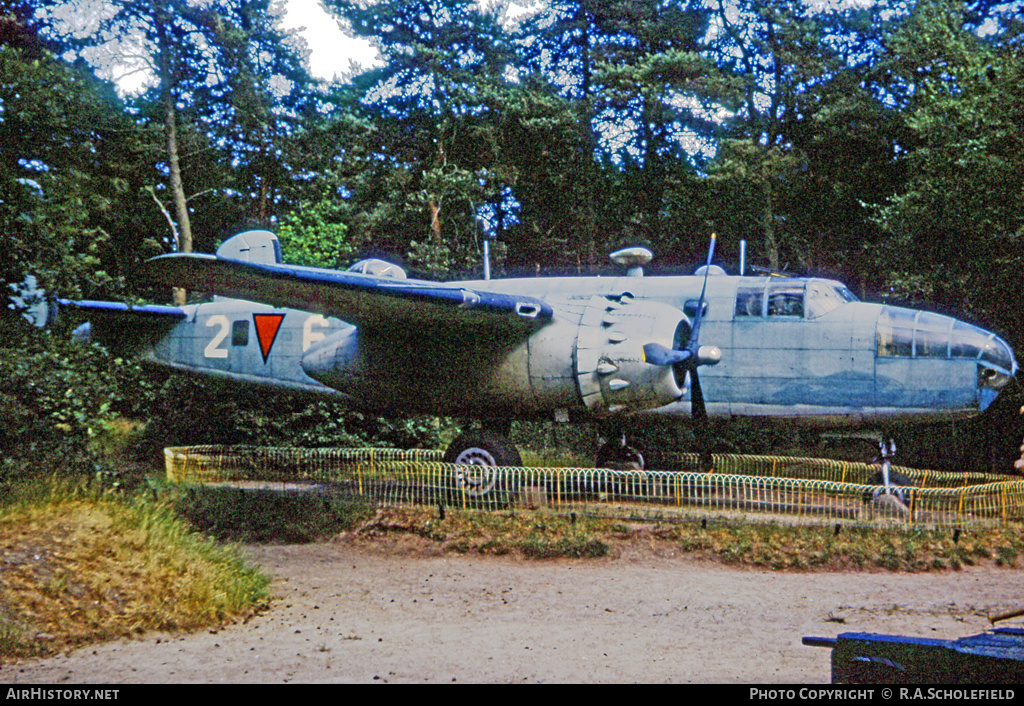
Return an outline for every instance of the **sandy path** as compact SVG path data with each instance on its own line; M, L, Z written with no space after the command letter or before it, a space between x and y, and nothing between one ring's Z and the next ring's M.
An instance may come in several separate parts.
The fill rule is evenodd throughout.
M0 667L0 683L319 682L649 682L827 683L830 679L829 650L803 646L800 638L861 631L948 638L975 634L989 626L983 611L1024 604L1023 571L985 568L937 574L849 573L780 573L729 568L686 558L629 552L612 559L531 561L453 555L419 556L361 548L338 542L306 545L249 547L250 556L277 577L273 607L263 615L218 631L179 636L155 635L82 649L63 657Z

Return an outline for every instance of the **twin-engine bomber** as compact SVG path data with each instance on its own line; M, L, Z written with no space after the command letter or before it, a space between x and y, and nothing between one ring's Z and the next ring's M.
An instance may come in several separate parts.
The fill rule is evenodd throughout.
M149 362L174 370L325 395L384 414L433 414L479 419L486 430L456 438L446 454L447 461L485 466L520 465L519 454L505 435L511 419L549 418L559 421L611 421L645 414L691 416L701 440L709 417L758 417L827 426L886 426L895 422L952 419L975 415L987 408L1018 371L1011 348L995 334L940 314L859 301L843 283L825 279L778 276L730 276L713 264L714 238L705 265L692 276L643 277L642 268L652 255L641 247L618 251L612 259L631 268L628 276L504 279L438 283L408 279L400 268L379 260L362 261L345 272L283 264L278 238L266 231L248 231L226 241L214 255L172 254L152 259L147 266L158 283L216 295L211 302L180 307L119 305L103 302L62 302L88 314L90 335L109 345L132 346ZM494 480L481 468L471 492L487 492Z

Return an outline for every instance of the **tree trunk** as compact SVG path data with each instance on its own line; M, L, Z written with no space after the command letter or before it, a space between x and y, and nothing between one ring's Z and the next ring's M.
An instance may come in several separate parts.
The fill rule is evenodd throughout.
M434 245L441 246L442 242L442 236L440 220L441 204L441 198L436 199L431 196L428 200L428 208L430 216L430 230Z
M773 191L771 181L771 175L766 168L763 175L763 192L764 198L763 225L765 240L765 249L768 260L769 268L773 271L779 271L779 247L775 229L775 221L773 199Z
M186 197L181 174L176 113L173 88L173 73L171 55L172 48L161 23L157 17L157 23L162 87L164 108L166 148L170 174L170 186L177 226L175 235L175 245L177 252L188 253L193 252L193 241ZM187 292L181 288L175 288L173 298L176 305L180 306L185 304Z

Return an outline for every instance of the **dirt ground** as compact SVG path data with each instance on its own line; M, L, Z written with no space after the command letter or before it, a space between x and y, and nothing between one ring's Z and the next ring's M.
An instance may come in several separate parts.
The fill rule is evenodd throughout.
M1024 604L1023 569L973 568L957 572L913 574L873 573L783 573L726 567L640 546L619 547L608 558L577 560L526 560L445 554L420 547L325 542L316 544L248 547L246 552L276 578L272 608L246 622L190 635L153 634L78 650L65 656L0 666L0 683L103 684L150 683L413 682L526 682L829 683L829 649L801 645L802 636L833 636L845 632L873 632L954 639L987 629L986 613ZM1020 618L1002 624L1020 627Z

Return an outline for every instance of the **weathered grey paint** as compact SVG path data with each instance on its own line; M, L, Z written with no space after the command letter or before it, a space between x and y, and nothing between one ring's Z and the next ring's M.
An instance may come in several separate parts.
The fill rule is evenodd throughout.
M684 341L704 283L705 277L540 278L443 283L401 282L380 286L376 278L360 280L310 268L240 267L208 257L170 263L175 271L200 280L207 271L235 297L241 292L280 306L309 305L309 311L231 299L185 308L187 315L152 352L152 361L177 369L328 394L341 393L369 406L391 411L481 416L588 418L624 413L689 414L689 386L685 374L643 361L643 346L652 342L671 347ZM721 363L700 369L708 413L720 417L755 416L794 419L823 426L905 418L951 418L978 413L1017 369L1008 347L993 335L945 317L854 301L840 284L825 280L751 278L716 274L708 277L701 343L721 349ZM283 315L278 336L265 360L252 322L261 314ZM760 296L738 307L737 292L758 292ZM244 345L233 339L235 325L250 331ZM277 258L270 247L254 251L262 262ZM342 321L349 313L364 324L357 329Z
M302 370L303 345L313 346L326 338L353 327L339 320L296 310L286 310L251 302L221 299L210 303L182 307L188 316L175 326L145 357L147 362L183 372L213 376L242 383L279 386L306 392L335 396L344 396L344 390L334 390L311 378ZM266 362L263 358L253 318L253 314L284 314L280 328ZM236 345L233 339L233 327L239 322L246 325L248 334L246 345Z
M708 306L701 339L722 349L722 362L700 372L709 415L721 417L778 417L831 426L914 417L920 419L950 419L977 414L983 404L978 384L979 362L976 358L877 357L877 324L883 305L852 301L813 319L803 316L735 316L737 286L757 279L722 276L708 278ZM627 292L682 309L686 302L699 298L703 277L675 277L492 281L489 285L507 293L528 292L554 302L564 297ZM663 414L689 414L688 389L678 402L652 411Z

